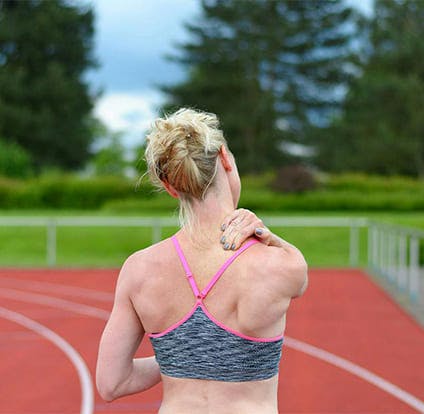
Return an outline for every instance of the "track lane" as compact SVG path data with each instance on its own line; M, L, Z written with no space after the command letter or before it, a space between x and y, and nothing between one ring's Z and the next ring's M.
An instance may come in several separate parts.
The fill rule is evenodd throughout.
M283 358L281 372L281 386L280 395L285 398L281 398L283 401L281 408L285 410L281 412L285 412L292 409L297 410L301 410L297 412L306 412L313 413L318 412L312 408L312 412L310 404L314 404L321 412L325 412L321 410L324 409L328 411L329 407L331 411L331 407L326 404L321 404L322 408L318 408L320 402L315 401L315 402L311 400L309 404L304 404L305 398L303 396L302 400L295 398L295 394L291 393L291 399L295 401L294 403L289 403L290 399L286 396L285 390L297 390L298 392L302 389L302 385L306 382L305 379L299 378L299 372L298 368L303 364L297 364L296 363L297 367L291 367L290 361L296 360L299 361L299 359L295 355L296 353L286 347L284 354L290 353L289 357L286 362L284 355ZM301 335L305 331L304 327L308 328L307 331L312 333L312 337L315 335L318 340L313 342L311 341L310 337L308 342L312 342L316 347L320 345L324 347L322 343L325 342L326 348L334 352L332 339L327 337L327 338L320 337L315 333L320 329L309 329L310 327L307 323L305 326L304 320L297 318L296 324L293 323L297 317L302 316L311 319L310 311L313 311L314 315L311 320L316 322L317 316L321 317L323 324L321 322L320 326L316 326L315 328L319 328L328 332L328 327L326 321L329 317L322 310L317 312L316 306L313 310L310 305L311 304L306 304L303 310L296 311L297 303L294 307L295 311L290 311L289 319L290 323L289 327L292 328L295 324L297 328L302 328L302 324L304 330L300 329ZM311 286L315 285L315 282L319 281L322 285L320 290L328 290L333 294L338 291L339 287L336 278L340 279L342 278L335 275L334 271L330 270L330 271L326 270L325 273L330 276L329 280L322 282L322 271L312 271L311 278L311 282L312 280ZM405 406L397 407L398 411L390 411L391 410L384 407L387 406L393 406L393 402L389 402L391 397L387 398L387 395L383 404L379 404L380 409L372 412L402 412L402 413L417 412L414 410L409 410L408 412L408 407L405 408ZM115 272L112 271L107 274L110 276L108 283L105 283L105 276L103 276L102 285L102 289L108 289L110 295L112 292L117 274L116 270ZM359 397L360 399L362 395L362 400L366 402L367 400L378 405L378 401L374 401L371 395L378 395L379 393L375 393L375 387L368 384L365 388L370 387L372 391L368 390L364 392L366 394L360 393ZM314 369L311 369L313 366L318 365L321 371L323 369L327 371L330 369L328 368L323 368L322 364L312 359L306 358L308 360L308 364L306 364L308 369L304 371L304 377L308 376L308 372L314 372ZM79 286L84 286L84 289L90 289L94 290L97 283L92 283L97 277L90 277L84 278L84 282L85 283L81 284L81 273L79 279ZM341 306L341 317L346 317L346 309L343 309L342 305L346 303L346 297L342 300L338 300L334 300L336 308ZM54 283L60 283L58 284L69 283L69 275L59 277L56 275ZM316 293L309 294L309 290L307 295L305 295L305 300L309 296L311 297L309 301L310 303L312 299L315 301L315 305L321 301L316 301L316 294L318 285L317 285L311 290ZM286 378L295 378L295 382L297 381L298 387L290 386L291 383L287 384ZM350 412L355 406L355 402L352 406L348 401L344 401L342 407L348 408ZM306 392L307 395L314 395L317 393L308 386L309 390L301 390ZM136 402L130 403L126 403L122 402L119 407L123 407L127 404L126 406L128 410L132 403L133 404L137 404ZM352 279L352 274L349 274L348 279L344 280L343 285L348 287L350 282L346 283L349 279ZM336 377L340 375L339 369L335 369L332 375ZM29 277L27 273L25 277L19 276L18 277L20 281L25 281ZM349 396L356 395L353 388L352 392L346 394L349 399ZM348 350L348 353L361 355L356 351ZM78 286L78 283L75 283L75 279L72 279L72 286ZM320 398L316 399L323 401L323 392L320 393ZM353 380L356 388L361 388L355 380ZM86 297L85 302L86 303L91 300L96 301L92 298L93 299ZM329 382L328 386L333 386L334 388L334 383L331 381L326 381ZM314 387L320 386L316 382L312 381ZM327 393L334 399L335 395L331 392ZM304 300L303 298L299 303L299 307L301 304L303 307ZM345 357L346 349L344 349L341 356ZM338 394L343 395L347 393L340 392L342 390L338 390ZM338 383L345 383L341 379L342 375L339 379ZM66 292L62 291L61 296L66 296ZM353 276L358 278L358 271L353 273L357 276ZM44 276L43 280L45 281L50 280ZM351 325L351 322L348 317L348 325ZM71 271L72 275L75 276L75 271ZM49 289L53 288L50 281ZM75 297L76 290L71 294ZM422 334L422 330L418 330L418 333ZM348 412L346 411L332 411L335 412ZM331 278L331 282L330 285L327 284ZM99 409L103 407L100 402ZM40 291L40 285L38 285L38 291ZM117 410L117 412L125 412L121 410ZM358 362L357 359L352 359L356 362ZM334 307L332 316L334 317ZM362 278L363 275L360 275L359 278ZM324 387L324 396L326 391ZM424 344L420 341L421 346ZM351 379L346 382L350 383ZM143 412L150 412L150 411L140 411ZM337 271L339 275L341 271ZM63 290L63 286L59 287ZM325 396L324 400L328 400ZM344 384L348 387L350 385ZM391 302L390 305L394 305ZM306 394L303 391L302 394ZM310 400L307 397L306 400ZM109 405L113 407L113 404ZM366 412L365 410L360 412ZM83 270L79 272L84 272ZM347 311L347 316L349 313ZM288 333L290 329L287 330ZM291 331L290 334L293 335ZM390 378L392 381L394 379ZM116 406L118 409L118 404ZM152 413L156 411L151 411ZM381 292L378 293L381 295ZM300 359L304 359L304 357ZM379 398L381 399L381 395ZM302 337L299 338L303 339ZM352 296L355 297L355 295ZM336 409L339 410L339 408ZM399 410L404 410L400 411Z
M29 318L22 314L11 310L0 305L0 318L8 320L40 335L52 343L63 352L72 363L77 372L81 388L81 397L80 414L92 414L94 409L94 402L92 381L90 373L82 357L69 343L56 333L44 325L39 323L34 320Z

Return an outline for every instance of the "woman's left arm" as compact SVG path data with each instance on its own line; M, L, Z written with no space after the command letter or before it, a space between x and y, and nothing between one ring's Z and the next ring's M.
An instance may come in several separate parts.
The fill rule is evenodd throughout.
M134 355L144 336L145 332L133 306L130 295L131 289L130 265L125 262L121 270L117 285L113 309L100 341L96 372L96 380L97 388L102 398L107 401L111 401L117 398L149 389L161 380L159 368L154 356L134 359Z

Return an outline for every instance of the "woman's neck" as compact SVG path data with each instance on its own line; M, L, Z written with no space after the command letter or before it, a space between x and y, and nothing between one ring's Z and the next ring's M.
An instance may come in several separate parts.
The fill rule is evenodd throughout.
M233 199L230 192L222 192L218 195L215 191L211 190L204 201L197 201L192 204L193 217L191 223L184 226L182 230L190 241L192 243L198 247L203 246L207 246L211 243L219 243L221 231L221 226L225 218L234 211L235 208Z
M213 184L207 190L204 200L194 200L191 204L192 215L191 222L183 227L182 233L194 247L201 248L206 248L213 243L219 243L221 236L221 227L225 218L237 208L238 201L240 193L238 173L235 164L230 168L225 169L222 162L218 162L216 174Z

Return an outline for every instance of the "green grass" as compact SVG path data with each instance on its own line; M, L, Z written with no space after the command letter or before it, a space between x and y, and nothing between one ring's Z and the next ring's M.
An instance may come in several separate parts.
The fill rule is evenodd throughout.
M145 228L125 227L59 227L57 231L57 265L65 267L120 267L128 255L151 244L153 230ZM349 228L312 228L274 227L274 231L286 240L295 245L302 251L310 266L349 266ZM41 227L0 227L0 266L46 266L46 229ZM366 217L407 226L424 228L424 213L410 212L406 213L392 212L357 212L331 211L314 213L301 211L282 214L279 216L309 216ZM109 215L102 211L88 211L68 210L64 211L50 210L16 211L0 211L0 216L48 216ZM366 228L360 231L360 266L366 266ZM168 237L178 229L174 228L162 228L162 237ZM265 222L267 216L276 216L276 213L258 212L259 216L264 218ZM146 216L159 215L152 212ZM120 215L134 215L134 212Z
M349 266L349 240L350 236L348 228L328 228L310 227L308 228L273 228L274 232L300 249L309 265L313 267L322 267L326 266L337 267L344 267ZM366 229L361 229L360 234L359 266L365 267L367 263Z
M41 266L45 265L46 235L46 231L44 228L30 227L0 227L0 265L27 266Z

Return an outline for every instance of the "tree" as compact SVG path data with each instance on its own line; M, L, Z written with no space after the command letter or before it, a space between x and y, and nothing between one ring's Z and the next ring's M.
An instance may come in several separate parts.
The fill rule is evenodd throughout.
M21 147L17 144L12 142L8 142L5 140L0 138L0 175L7 176L7 177L24 178L31 176L32 172L31 165L31 159L29 154Z
M106 143L94 156L92 160L92 164L97 175L124 176L127 168L131 165L125 158L125 149L122 143L122 134L118 132L108 132L105 136Z
M325 123L325 118L339 107L345 86L355 66L352 40L355 35L355 13L344 2L322 1L318 2L287 0L264 1L214 0L203 0L202 5L202 16L198 23L185 25L193 40L179 46L180 54L171 58L188 68L188 77L182 83L161 88L169 96L164 110L169 110L182 106L192 106L217 113L222 121L223 128L232 149L236 155L241 171L260 171L289 159L289 154L281 152L282 143L289 141L305 142L305 131L310 123Z
M58 166L69 169L74 169L83 165L90 155L89 146L92 139L90 132L90 114L93 104L87 85L83 78L85 70L96 65L92 56L93 13L89 8L81 9L71 5L64 0L0 0L0 135L20 145L30 153L38 170L45 166Z
M341 116L333 122L330 128L322 133L319 140L321 148L318 159L320 166L337 170L360 170L372 173L389 174L404 174L424 177L424 45L422 41L424 37L424 3L420 1L404 0L376 0L374 16L368 23L369 37L369 57L361 76L353 82Z

